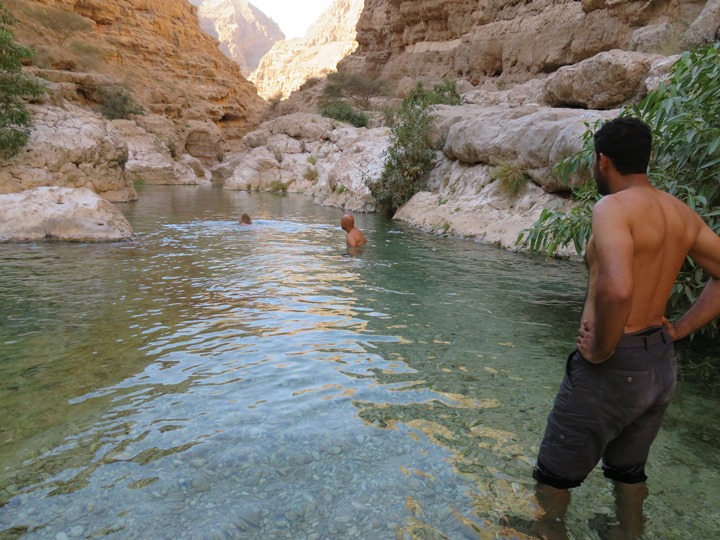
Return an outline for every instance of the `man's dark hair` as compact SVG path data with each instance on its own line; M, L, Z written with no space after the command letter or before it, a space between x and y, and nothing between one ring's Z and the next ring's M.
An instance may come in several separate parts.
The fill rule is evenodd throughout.
M647 173L651 153L652 137L651 131L648 125L639 119L630 117L620 117L605 123L594 135L594 142L595 152L606 156L610 158L618 172L623 175Z

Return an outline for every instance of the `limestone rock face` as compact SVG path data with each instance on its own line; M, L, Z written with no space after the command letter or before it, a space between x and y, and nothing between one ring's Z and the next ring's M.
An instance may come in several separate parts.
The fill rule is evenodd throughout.
M688 48L692 48L707 42L720 40L720 0L708 0L703 10L687 30L683 36L683 44Z
M220 42L220 50L239 65L242 74L246 77L257 68L261 59L271 48L274 44L286 38L279 27L275 22L246 0L190 0L192 4L198 6L198 12L202 29Z
M156 136L140 127L137 123L131 120L112 120L109 125L126 141L128 148L128 160L126 164L127 175L133 182L138 181L150 184L180 184L184 185L206 183L210 181L203 172L199 175L192 167L182 161L176 161L167 147Z
M648 54L618 50L611 50L597 55L572 66L566 66L561 68L547 78L544 87L544 98L547 104L554 107L580 107L592 109L609 109L644 96L647 92L644 82L653 63L663 57Z
M339 61L353 51L357 45L355 38L355 28L364 4L364 0L336 0L310 29L305 37L276 43L262 59L258 67L250 76L250 80L254 82L260 95L267 99L279 96L285 98L309 79L335 71Z
M183 0L37 0L40 4L54 6L73 12L90 20L94 26L94 30L81 34L83 43L102 52L103 60L96 69L122 83L145 110L171 118L180 125L189 120L211 121L221 128L226 139L238 139L257 125L265 105L253 86L242 76L237 65L221 53L215 40L201 30L196 7ZM30 18L23 17L23 28L35 27L35 32L28 31L23 37L29 46L48 48L52 46L41 26ZM85 95L75 96L85 104L92 104Z
M31 105L30 109L34 118L34 126L28 143L21 152L0 166L0 193L13 193L42 186L85 187L99 194L108 201L119 202L137 199L137 195L131 179L125 174L125 165L128 159L128 145L119 134L108 127L104 119L84 109L70 105L64 107Z
M357 26L358 49L338 65L339 70L358 72L391 81L398 81L405 77L425 81L436 81L444 77L469 80L475 86L488 77L497 77L504 83L523 82L612 49L629 49L634 30L646 26L667 23L676 37L681 35L696 20L707 3L703 0L650 2L602 0L528 0L523 2L494 0L367 0Z
M0 195L0 242L19 241L61 240L82 242L127 240L133 237L132 227L120 211L111 204L87 188L40 187L20 193Z
M257 130L248 134L243 141L252 149L237 156L227 164L214 168L213 173L224 180L223 189L272 191L279 189L313 196L318 203L359 211L371 210L373 206L365 180L365 175L378 176L383 168L383 153L387 148L389 133L388 128L358 129L315 114L295 113L265 123Z
M433 190L418 193L395 214L394 218L430 232L474 238L481 242L494 244L510 250L516 250L515 242L520 232L533 224L538 218L543 209L548 207L569 209L569 205L530 182L517 197L506 194L491 176L492 168L487 166L471 166L449 160L442 160L431 175L430 182ZM563 250L558 255L569 256L574 254L574 250Z
M533 182L550 192L569 189L558 181L551 167L562 158L580 150L582 142L581 136L586 130L585 122L592 123L601 118L610 118L617 115L617 110L604 112L542 107L538 105L527 105L510 109L495 107L438 107L437 111L446 141L443 151L447 157L468 165L484 165L497 166L509 164L516 168L526 172Z

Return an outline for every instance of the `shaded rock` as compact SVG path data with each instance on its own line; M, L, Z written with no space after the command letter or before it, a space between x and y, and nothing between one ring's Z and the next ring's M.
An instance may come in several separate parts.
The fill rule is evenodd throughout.
M512 250L518 249L515 244L519 233L534 224L543 209L549 207L569 209L569 204L561 198L545 192L530 181L517 196L508 195L492 176L492 167L481 165L473 166L444 158L431 173L428 184L430 191L419 192L397 211L394 218L430 232L473 238L484 243L490 243ZM575 252L565 249L560 256L571 256Z
M215 124L208 122L190 122L185 138L184 145L184 151L194 157L198 159L207 166L216 165L223 154L223 149L222 145L223 135L221 131Z
M683 36L683 45L688 48L693 48L711 42L720 40L720 0L708 0L699 16L692 23Z

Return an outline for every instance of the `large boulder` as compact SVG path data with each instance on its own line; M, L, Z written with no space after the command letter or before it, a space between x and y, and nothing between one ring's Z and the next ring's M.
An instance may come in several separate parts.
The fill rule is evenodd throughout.
M448 157L470 165L480 164L493 166L510 165L523 171L538 185L548 192L567 190L568 186L562 184L553 171L554 165L561 159L582 149L582 135L587 129L586 123L591 124L600 119L607 119L617 115L617 111L589 111L541 107L534 104L515 108L465 106L461 107L437 107L436 114L443 129L446 141L443 151Z
M628 102L640 100L647 92L645 80L653 63L663 57L656 55L626 51L616 49L600 53L575 65L562 67L547 78L544 87L544 101L552 107L580 107L588 109L612 109Z
M692 48L714 41L720 40L720 0L708 0L699 16L687 29L682 40L685 47Z
M75 189L60 187L39 187L18 193L0 195L0 242L20 241L60 240L81 242L114 241L127 240L133 237L132 227L122 213L111 203L105 200L91 190L84 188Z
M480 242L494 244L510 250L518 249L516 242L520 233L533 225L544 208L570 208L570 203L560 197L547 193L530 181L515 195L508 193L493 176L493 167L485 165L470 165L458 161L442 158L429 176L427 190L419 192L397 211L394 218L430 232L472 238ZM559 256L573 256L576 252L571 248L560 250Z
M132 180L125 173L125 164L128 159L128 146L116 131L108 128L107 122L99 116L85 109L70 105L62 107L38 105L30 105L29 110L33 113L34 124L28 143L16 156L0 164L0 193L14 193L42 186L57 186L77 188L85 187L97 193L109 201L120 202L138 199Z

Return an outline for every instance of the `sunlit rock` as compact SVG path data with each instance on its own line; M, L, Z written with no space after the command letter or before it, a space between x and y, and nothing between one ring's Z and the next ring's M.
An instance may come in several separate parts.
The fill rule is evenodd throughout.
M28 107L33 115L34 125L27 145L14 157L0 164L0 193L13 193L42 186L57 186L78 188L85 187L97 193L109 201L120 202L138 198L132 181L125 173L125 165L128 159L128 145L118 133L108 127L106 119L85 109L71 105L53 106L32 105Z
M127 240L133 237L133 230L126 218L115 206L87 188L76 189L60 187L40 187L18 193L0 195L0 242L19 241L57 240L82 242Z
M170 150L158 137L144 130L134 120L113 120L110 124L115 131L127 142L129 153L126 169L128 177L132 180L152 184L178 184L183 185L208 183L208 179L204 173L200 177L196 171L185 163L174 159Z
M652 64L661 58L661 56L620 50L605 51L572 66L562 67L547 78L544 87L544 99L547 104L554 107L580 107L590 109L610 109L631 101L638 101L648 92L644 83Z

